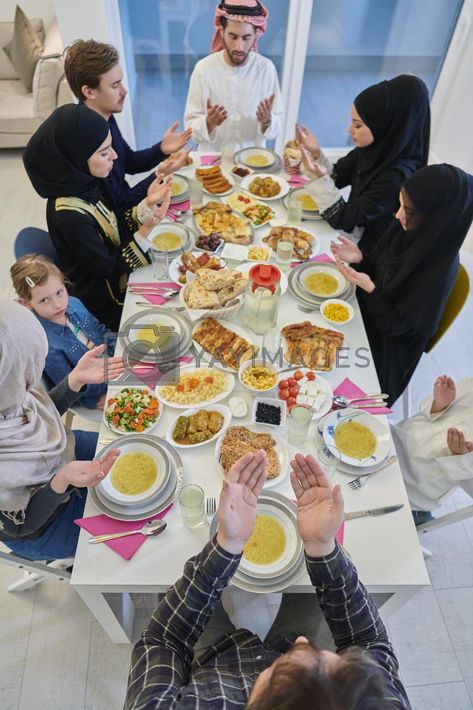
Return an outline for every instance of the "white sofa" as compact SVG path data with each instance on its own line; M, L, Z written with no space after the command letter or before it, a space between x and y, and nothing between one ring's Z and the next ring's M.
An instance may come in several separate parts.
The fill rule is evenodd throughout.
M32 92L27 92L20 78L14 78L14 70L9 73L10 78L0 78L0 148L24 147L33 133L57 106L75 101L64 76L63 61L62 54L63 48L57 20L54 20L45 32L43 53L35 68ZM2 22L0 26L0 47L4 47L13 37L13 23Z

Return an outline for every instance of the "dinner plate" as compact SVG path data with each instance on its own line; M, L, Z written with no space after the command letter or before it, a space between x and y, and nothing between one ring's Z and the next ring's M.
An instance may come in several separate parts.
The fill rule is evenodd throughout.
M376 436L376 448L374 452L371 456L361 459L357 459L349 456L340 451L341 461L350 465L363 468L367 466L372 466L380 463L387 458L391 445L391 441L388 427L374 415L360 410L347 408L348 409L337 410L328 415L324 420L323 433L323 437L326 444L337 447L334 439L337 427L346 422L355 421L360 424L365 426Z
M290 187L286 180L278 175L261 173L257 175L250 175L244 178L241 182L241 187L248 192L251 196L260 201L274 201L283 198L289 191ZM276 195L269 197L265 197L253 194L249 188L251 183L257 178L263 179L267 177L270 178L279 184L280 188L280 192Z
M308 264L310 259L318 254L320 250L320 243L319 239L311 230L304 228L298 228L300 231L305 232L313 238L313 244L312 242L311 252L308 259L301 259L296 256L291 257L291 262L299 262L302 264ZM267 245L270 250L272 248L264 240L270 233L269 231L267 235L266 233L263 238L263 245ZM277 252L272 250L272 256L276 257ZM281 224L283 225L277 225L284 227L289 225Z
M274 432L274 428L268 427L261 424L248 424L238 425L234 426L243 426L253 432L269 434L274 439L276 455L280 466L280 471L279 475L271 479L266 479L264 485L264 489L273 488L286 479L289 471L289 457L286 444L280 435ZM224 478L224 472L220 462L220 453L222 444L224 437L227 431L218 437L215 447L215 456L217 463L217 469L222 478Z
M305 374L310 371L316 372L316 377L314 381L325 393L325 397L319 408L313 414L312 421L318 420L327 414L331 410L333 402L333 390L328 381L324 378L316 371L309 368L294 366L294 369L288 372L280 373L278 376L276 390L276 397L279 398L279 389L278 385L280 381L284 380L292 377L294 372L299 371ZM304 404L305 402L299 400L296 400L298 404ZM297 383L308 381L304 378ZM287 413L290 417L290 412Z
M92 487L88 489L88 494L92 501L101 512L114 519L125 521L138 521L155 516L171 505L178 495L183 483L183 477L184 471L182 461L177 450L166 441L148 435L145 440L149 442L151 438L156 439L161 447L165 449L171 461L171 471L169 480L163 495L158 499L148 506L143 506L146 508L145 512L137 512L142 509L128 508L121 506L115 506L111 503L98 496L96 488ZM102 456L109 450L116 447L120 439L116 440L102 449L97 456ZM141 439L145 438L137 435L137 438ZM111 506L118 508L115 511Z
M308 264L304 263L299 266L292 268L288 274L288 290L300 303L303 307L310 307L314 309L319 309L322 303L329 298L318 297L314 295L311 295L303 289L299 282L300 274L300 270ZM340 296L344 300L349 301L353 299L356 293L356 286L348 282L346 287ZM323 262L324 266L327 262Z
M273 167L278 162L279 156L269 148L255 146L253 147L244 148L235 153L233 158L235 163L240 163L249 168L256 171L263 171ZM261 166L255 165L250 162L252 156L260 156L266 160L266 164Z
M172 189L176 190L175 195L173 191L170 201L171 204L175 203L179 203L185 200L189 197L189 182L188 178L178 174L174 173L172 183Z
M226 385L225 390L211 398L211 399L199 402L191 402L181 403L175 402L163 396L162 389L166 382L166 375L160 380L160 384L156 386L157 395L159 400L170 407L178 409L189 409L190 407L195 408L201 406L207 407L224 399L231 393L235 385L235 377L227 371L220 371L226 379ZM198 368L193 364L187 364L179 367L178 372L181 374L187 374L196 370L207 370L212 369L204 366ZM175 372L169 377L175 377L176 373Z
M247 275L252 267L256 265L266 265L270 262L256 261L250 261L242 264L237 267L238 271L246 275ZM286 274L280 269L281 274L280 283L281 292L281 296L285 294L287 290L288 286L288 280ZM269 251L272 250L268 247Z
M249 220L254 229L258 229L269 224L270 220L275 217L274 211L264 202L260 200L246 191L239 190L233 194L223 199L223 202L228 205L233 209L242 214L245 218ZM271 213L261 224L257 224L250 218L243 214L245 210L253 206L263 206L268 209L271 209ZM251 199L250 203L241 202L237 199L239 196Z
M124 389L136 389L149 392L152 397L157 399L154 391L150 388L145 386L141 387L132 386L127 388L121 387L109 387L107 394L107 401L112 398L117 397ZM127 432L120 429L107 420L105 413L106 406L104 407L103 420L106 426L114 432L123 436L128 436L136 433L136 431ZM161 417L163 409L162 403L158 401L158 415L155 421L149 426L144 429L143 433L149 433L156 427Z
M371 466L366 466L361 469L356 466L352 466L342 461L337 462L337 471L353 477L364 476L376 471L382 467L389 456L396 453L391 446L386 458ZM324 441L323 436L323 431L324 419L317 422L316 439L317 448L323 445Z
M303 209L302 214L302 220L311 221L319 221L323 219L318 209L316 210L307 210ZM283 198L283 205L287 211L288 208L289 201L295 194L302 193L307 193L306 186L301 186L292 188L289 194Z
M104 478L98 486L100 491L104 497L113 503L125 506L136 506L145 505L159 496L165 488L169 479L170 471L170 463L167 457L163 453L162 449L153 442L133 442L129 436L120 446L120 455L117 461L124 455L134 452L142 452L147 454L152 457L156 464L158 473L156 480L153 485L142 493L134 495L124 494L117 490L113 484L112 479L113 469L117 462L113 465L109 475Z
M300 286L310 297L314 296L319 299L327 300L338 297L347 290L348 283L342 274L328 262L319 262L321 263L304 264L304 266L298 270L297 277ZM334 291L328 294L315 293L308 288L306 281L311 275L316 275L318 274L325 274L334 278L336 282L336 287Z
M202 363L208 366L217 368L233 374L238 374L238 368L234 369L216 359L212 354L204 349L195 339L192 340L196 363L200 364ZM217 318L215 320L228 330L233 332L238 336L245 339L250 345L254 345L260 347L255 341L255 336L245 328L236 323L232 322L223 321ZM202 321L197 321L194 326L192 333L193 333L202 325Z
M169 276L172 281L176 283L181 283L179 280L183 274L179 271L179 268L182 264L182 254L171 261L169 268ZM211 252L201 251L203 250L197 251L195 250L190 253L196 258L200 256L204 253L208 253L209 257L216 256L219 260L221 266L223 269L226 265L226 261Z
M235 188L235 180L231 173L225 170L221 170L222 174L225 179L231 184L230 188L222 192L217 193L211 192L205 188L203 180L202 183L203 192L210 196L214 198L219 198L230 194Z
M151 304L148 310L144 309L130 317L121 328L119 337L123 350L123 359L129 363L143 362L160 364L170 362L183 355L189 349L192 339L191 325L183 315L164 307L155 306ZM156 346L145 340L140 340L139 335L141 328L152 328L153 326L158 328Z
M158 252L168 251L166 252L174 258L180 252L187 249L191 235L191 233L187 226L171 221L162 221L154 227L147 238L149 243L150 241L152 249ZM181 241L180 245L174 249L166 250L160 249L154 244L153 239L161 234L167 232L171 232L179 237Z
M226 405L213 404L208 407L206 406L197 407L183 411L179 416L175 417L168 427L166 434L167 441L173 446L179 449L188 450L204 446L215 441L223 433L224 433L230 424L232 417L231 410ZM173 432L178 419L181 416L190 416L197 413L203 409L210 411L214 411L220 413L223 417L223 421L221 429L210 438L208 440L194 444L178 444L173 438Z

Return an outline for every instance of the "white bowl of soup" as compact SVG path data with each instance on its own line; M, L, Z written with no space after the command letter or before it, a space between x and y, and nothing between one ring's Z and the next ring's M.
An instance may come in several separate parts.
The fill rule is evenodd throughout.
M180 225L170 222L161 222L158 226L153 229L148 238L152 245L152 247L155 251L164 252L174 252L183 248L188 240L188 231Z
M325 266L322 263L306 269L300 274L300 284L305 291L312 296L325 299L334 298L339 295L345 290L347 282L345 278L336 270Z
M271 151L261 148L248 148L241 151L239 155L239 162L248 167L254 169L265 169L273 165L276 159L274 155Z
M304 191L299 191L295 196L298 201L302 202L303 208L305 211L314 212L318 212L318 206L314 199L308 192Z
M112 467L111 471L100 484L100 492L108 499L117 504L128 506L142 504L157 498L168 482L170 470L169 462L157 448L140 442L141 443L120 444L120 455Z
M338 449L342 462L357 467L373 466L382 463L389 454L390 446L390 435L387 426L375 416L370 413L354 409L335 410L324 418L323 436L325 443Z
M300 543L294 524L284 510L273 505L271 501L259 501L257 506L255 526L251 536L244 546L240 567L241 571L247 575L253 577L267 578L283 573L292 566L300 553Z

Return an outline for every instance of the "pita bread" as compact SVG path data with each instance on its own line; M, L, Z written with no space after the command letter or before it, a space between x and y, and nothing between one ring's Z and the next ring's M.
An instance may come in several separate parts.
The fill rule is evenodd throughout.
M196 308L209 309L220 307L220 302L216 292L214 291L208 291L195 279L187 288L184 295L185 300L189 308L198 309Z
M235 277L231 270L227 269L222 269L218 271L215 271L207 269L198 269L196 272L197 280L201 286L210 291L218 291L225 287L230 285L235 279Z
M221 305L224 306L231 300L239 295L245 288L247 282L247 278L243 277L236 279L228 286L218 291L218 298Z

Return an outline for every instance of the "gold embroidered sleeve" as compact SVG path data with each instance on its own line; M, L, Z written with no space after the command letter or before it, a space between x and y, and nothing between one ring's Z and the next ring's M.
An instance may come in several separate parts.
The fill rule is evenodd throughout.
M129 230L132 234L140 229L141 225L138 219L137 211L137 207L135 206L125 212L124 215L125 222Z

